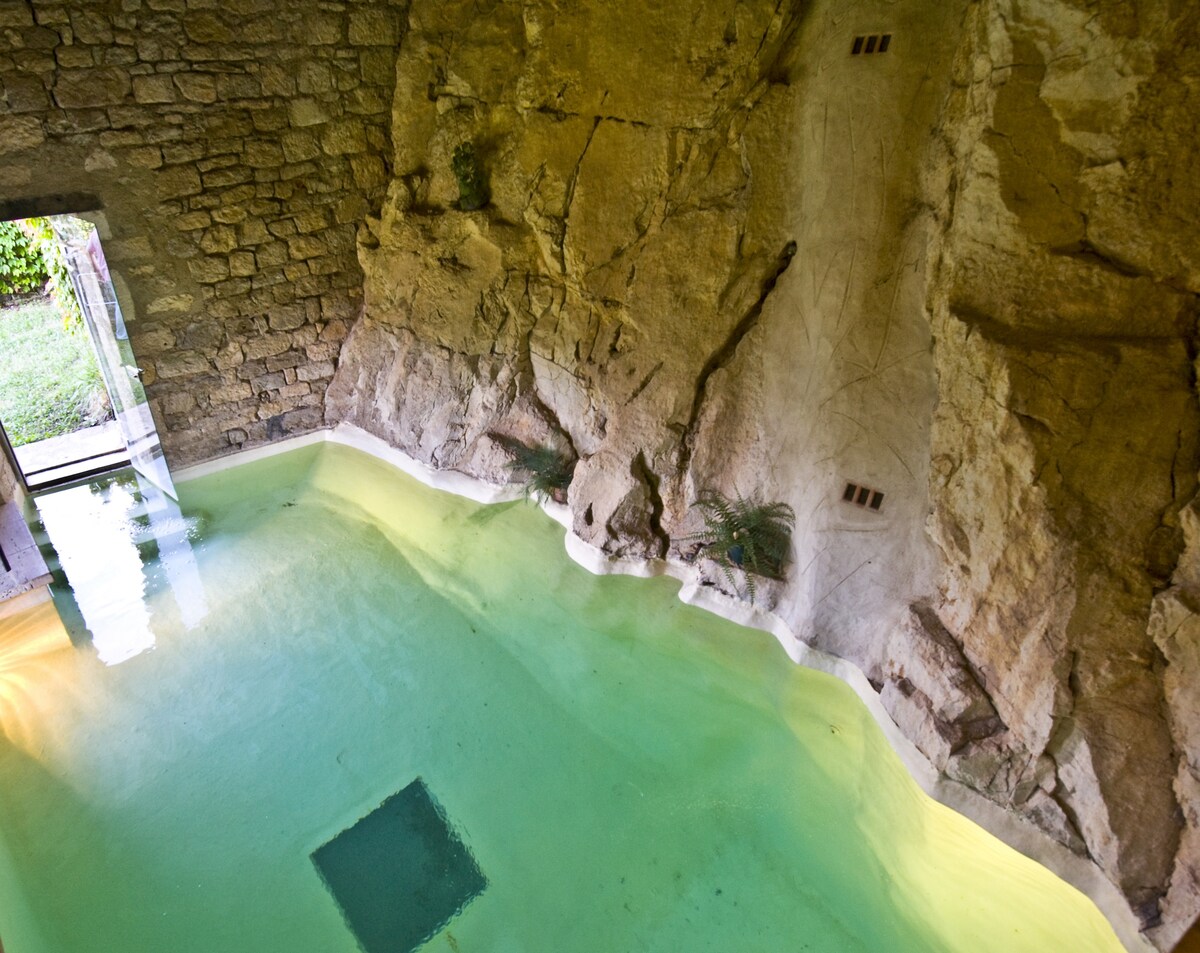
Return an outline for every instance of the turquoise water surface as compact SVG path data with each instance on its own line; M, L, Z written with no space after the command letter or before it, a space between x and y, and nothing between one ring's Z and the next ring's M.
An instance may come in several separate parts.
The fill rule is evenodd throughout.
M486 878L486 887L421 948L452 953L880 953L1101 953L1122 948L1089 900L919 791L858 699L839 680L792 665L773 639L679 603L673 581L591 576L564 555L561 529L528 504L482 506L426 488L360 452L327 442L183 484L181 516L149 516L130 478L39 499L39 515L77 592L57 598L76 645L0 668L0 897L0 931L7 953L352 953L359 948L309 855L420 777ZM94 524L117 539L101 558L70 555L68 536Z

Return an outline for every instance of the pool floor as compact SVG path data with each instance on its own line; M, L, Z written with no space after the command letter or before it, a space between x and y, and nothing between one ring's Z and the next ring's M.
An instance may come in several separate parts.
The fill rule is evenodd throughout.
M131 478L38 499L39 516L76 591L56 597L75 645L0 670L0 899L0 931L7 953L355 953L361 945L311 856L419 778L487 882L420 947L450 953L797 953L1045 953L1120 951L1111 929L1088 899L917 790L859 700L840 681L793 665L772 639L679 603L673 581L591 576L564 555L561 529L525 503L483 506L430 490L360 452L327 442L183 484L179 513L151 512ZM98 532L115 540L98 560Z

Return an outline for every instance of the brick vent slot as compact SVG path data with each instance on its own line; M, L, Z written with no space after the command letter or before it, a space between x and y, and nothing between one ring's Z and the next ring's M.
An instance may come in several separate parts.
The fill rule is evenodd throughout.
M854 38L850 55L881 53L887 52L891 43L892 33L880 34L862 35Z
M875 490L852 483L847 483L842 495L843 501L876 511L880 510L884 495L881 491Z

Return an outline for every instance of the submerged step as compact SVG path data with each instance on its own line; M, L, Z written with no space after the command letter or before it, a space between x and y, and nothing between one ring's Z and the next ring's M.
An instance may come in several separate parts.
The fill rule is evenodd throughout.
M72 462L33 473L26 473L26 482L31 490L42 489L73 481L85 479L128 466L130 462L128 453L123 450L115 452L108 453L85 460Z

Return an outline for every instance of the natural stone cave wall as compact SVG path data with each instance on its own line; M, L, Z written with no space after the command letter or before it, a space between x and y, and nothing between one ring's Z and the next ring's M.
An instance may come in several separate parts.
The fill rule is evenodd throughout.
M1168 950L1200 912L1196 579L1197 408L1193 365L1198 284L1195 162L1198 13L1186 4L984 0L940 4L696 2L671 6L413 1L398 55L392 181L381 212L359 236L367 312L350 333L325 405L328 423L353 422L430 463L504 482L507 457L493 435L555 442L580 460L568 498L576 535L615 556L688 557L689 505L707 487L789 501L799 516L787 583L760 592L800 639L854 661L868 674L897 723L938 768L1096 864L1123 893L1153 944ZM450 154L462 141L474 142L491 184L491 203L480 211L459 210ZM879 513L840 501L847 481L885 492ZM891 32L888 54L850 56L854 36Z
M0 5L0 208L4 216L102 210L102 236L168 459L175 466L323 426L324 396L344 335L361 308L361 274L355 255L355 229L367 211L378 206L389 178L388 126L403 5L385 0L281 4L268 0L3 0Z
M951 776L964 778L1093 858L1126 895L1156 944L1169 949L1198 914L1196 641L1189 629L1190 563L1177 563L1197 486L1197 412L1194 365L1200 266L1200 224L1184 210L1196 204L1197 111L1187 83L1197 76L1200 12L1194 5L1114 4L1099 7L1049 0L1036 3L989 2L973 7L940 133L951 162L943 167L945 236L930 299L940 400L933 421L930 534L939 552L936 588L922 610L925 635L949 631L962 650L962 672L983 688L997 715L986 734L934 757ZM910 683L896 710L929 705L919 684ZM965 716L936 712L925 724L939 731L962 724Z
M645 25L641 9L561 10L549 4L414 4L400 53L394 127L396 182L360 250L366 276L367 316L349 339L327 403L329 422L352 421L429 461L501 481L509 478L492 432L533 440L555 438L580 459L570 497L576 534L615 555L661 556L696 524L687 511L698 490L709 488L787 499L800 515L795 564L808 568L778 595L780 610L808 640L873 665L898 602L916 598L930 552L923 528L933 375L923 289L935 219L915 205L920 156L945 89L928 80L927 62L948 71L961 10L898 12L872 5L803 6L731 3L680 5ZM460 211L449 161L454 147L474 141L493 184L491 204L481 212ZM920 57L849 58L852 38L882 22L902 37L923 35ZM890 500L880 514L838 504L847 479L881 488ZM829 545L833 533L855 545Z
M723 347L732 352L795 251L787 220L783 177L789 120L786 51L797 20L787 5L703 4L647 13L640 5L612 7L422 2L412 5L408 33L400 50L393 127L397 180L361 254L370 295L369 316L355 331L328 399L330 420L352 420L434 463L504 480L504 460L489 433L496 431L531 441L555 437L579 460L574 497L577 533L617 554L660 556L667 550L663 518L679 518L676 481L660 488L660 477L678 473L694 439L703 392L697 378ZM449 160L455 146L473 140L491 180L492 204L481 212L460 212Z

